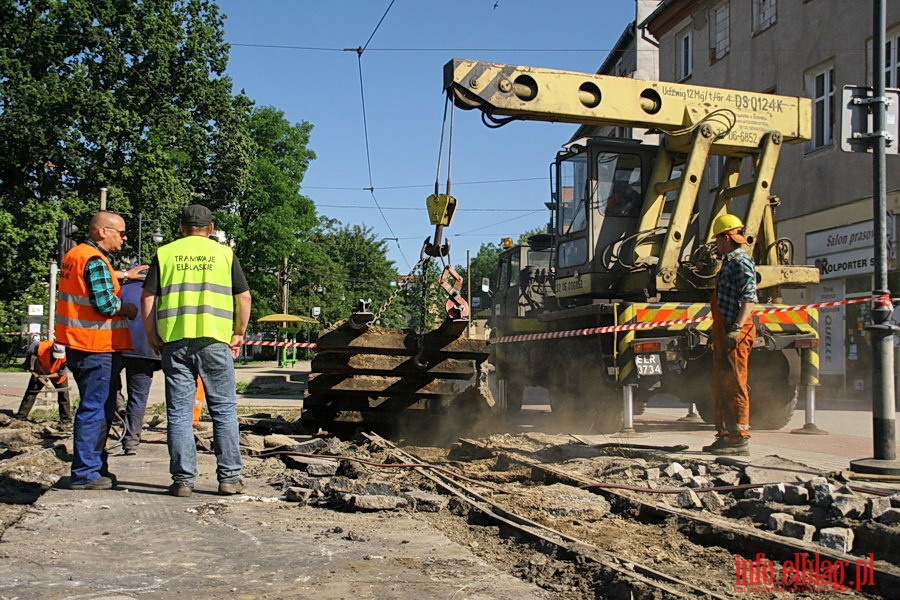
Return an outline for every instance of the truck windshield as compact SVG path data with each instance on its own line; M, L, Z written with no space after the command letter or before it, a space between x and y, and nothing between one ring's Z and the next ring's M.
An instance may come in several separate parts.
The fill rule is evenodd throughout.
M635 217L639 215L643 198L641 175L640 156L633 154L608 153L604 152L597 155L597 172L598 208L601 215L606 216Z

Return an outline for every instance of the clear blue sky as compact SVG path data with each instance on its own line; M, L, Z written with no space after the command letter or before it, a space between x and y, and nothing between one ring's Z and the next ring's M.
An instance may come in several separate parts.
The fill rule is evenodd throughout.
M346 223L369 226L379 238L399 238L388 242L389 256L403 275L417 262L423 241L434 232L425 210L425 197L434 190L443 111L442 66L453 57L595 73L626 26L634 19L634 0L394 0L295 0L219 0L231 49L228 71L236 90L242 89L259 105L271 105L283 111L290 122L309 121L314 127L309 147L317 154L308 171L301 191L315 202L319 213ZM482 244L544 226L549 218L544 203L549 200L548 165L559 148L576 131L573 125L517 121L497 130L485 128L477 111L456 111L451 165L452 193L459 203L453 223L447 230L453 264L465 265L467 250L474 258ZM439 188L444 191L447 174L445 149ZM360 61L356 52L343 49L366 47Z

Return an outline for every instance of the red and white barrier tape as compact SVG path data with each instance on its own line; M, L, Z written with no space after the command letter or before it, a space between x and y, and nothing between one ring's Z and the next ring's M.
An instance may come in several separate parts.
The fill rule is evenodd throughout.
M660 328L697 323L712 320L711 316L665 321L654 321L553 332L504 336L490 340L491 344L544 340L595 335L618 332ZM887 294L866 298L862 298L797 305L754 311L754 314L772 314L833 307L872 301L874 306L889 308L893 308L892 298ZM245 341L243 345L273 347L316 348L317 343L300 342L253 341ZM34 335L29 332L0 332L0 335Z
M313 348L317 347L317 343L299 342L289 342L267 341L245 341L243 345L273 347L282 347L305 348Z
M712 320L711 316L665 321L652 321L612 326L608 326L553 332L504 336L490 340L491 344L543 340L594 335L627 331L660 328L697 323ZM891 298L885 295L874 297L824 302L801 305L795 305L754 311L754 314L770 314L801 311L813 309L825 308L871 301L877 305L891 304Z

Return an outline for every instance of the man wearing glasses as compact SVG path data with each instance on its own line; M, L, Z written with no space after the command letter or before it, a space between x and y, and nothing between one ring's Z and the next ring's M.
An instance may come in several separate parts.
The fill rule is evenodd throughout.
M80 403L75 414L70 488L74 490L90 490L111 489L115 484L115 477L108 471L107 454L104 448L114 411L118 384L113 375L118 372L121 351L132 348L128 321L137 315L137 305L121 301L118 277L109 260L110 253L120 251L127 236L124 219L116 213L101 210L90 220L89 239L65 253L61 266L55 335L57 342L65 346L67 362L79 389ZM123 272L122 279L139 277L140 267Z

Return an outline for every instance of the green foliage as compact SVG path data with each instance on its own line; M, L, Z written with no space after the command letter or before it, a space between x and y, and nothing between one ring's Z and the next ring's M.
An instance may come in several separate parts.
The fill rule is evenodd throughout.
M220 203L216 215L216 225L226 231L235 244L235 250L242 264L253 294L252 319L282 311L282 285L286 275L290 281L296 279L296 270L291 265L303 264L302 259L318 252L309 242L309 233L317 223L314 204L310 199L300 194L300 186L310 162L315 159L315 154L307 148L312 127L307 121L293 125L285 119L283 112L270 106L250 110L247 121L247 131L252 144L252 156L247 178L247 187L243 193L227 197L227 202ZM288 272L283 272L285 259L288 263Z
M232 97L230 80L223 75L227 60L221 17L215 4L205 0L142 0L131 2L112 0L0 0L0 234L0 278L6 283L0 290L0 326L15 325L28 301L45 302L49 263L56 255L56 228L59 218L70 218L84 235L90 216L96 211L99 188L108 187L108 208L125 213L133 259L137 244L136 215L144 215L144 261L153 250L150 238L157 222L168 240L175 238L177 210L191 201L208 201L223 196L222 189L243 191L250 158L249 137L243 122L250 101Z
M457 270L463 278L463 296L470 300L474 296L481 296L481 308L486 308L490 302L487 294L481 291L482 278L488 278L493 282L496 276L495 272L497 268L499 256L501 252L500 245L493 243L484 243L480 248L476 256L470 260L472 292L468 291L468 270L462 266L457 267Z
M398 277L393 262L387 258L386 242L376 237L371 228L358 225L343 225L334 220L324 219L321 225L314 233L312 239L314 246L321 254L307 256L308 263L297 265L300 284L293 300L302 306L305 301L308 306L321 306L323 321L330 323L346 318L356 307L359 300L371 300L370 311L378 311L397 289L390 284L397 281ZM379 322L380 326L397 328L406 326L407 308L402 294L398 294L385 311Z

